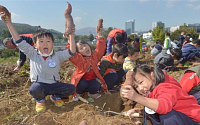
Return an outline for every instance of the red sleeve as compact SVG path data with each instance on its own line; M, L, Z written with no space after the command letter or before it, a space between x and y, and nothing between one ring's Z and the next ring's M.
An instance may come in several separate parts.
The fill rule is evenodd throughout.
M188 93L189 93L190 90L194 87L198 85L200 81L198 76L195 72L191 71L187 71L182 77L180 81L181 82L179 82L182 87L182 89Z

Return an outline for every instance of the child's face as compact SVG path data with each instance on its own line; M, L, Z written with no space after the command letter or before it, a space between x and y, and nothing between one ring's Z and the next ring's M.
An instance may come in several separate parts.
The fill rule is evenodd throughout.
M132 55L128 54L129 59L133 60L131 61L136 61L138 59L139 53L140 52L136 52Z
M140 93L145 96L149 96L148 95L150 92L150 90L153 84L153 78L152 80L151 75L146 74L145 76L140 74L141 73L137 73L135 76L135 80L137 81L134 81L134 85L135 87L138 91Z
M78 43L77 44L78 51L81 55L89 57L90 56L91 56L92 51L91 50L90 46L88 44L84 44Z
M44 36L40 38L37 38L37 40L35 44L34 43L35 48L39 50L42 54L50 54L53 48L53 42L51 38L49 37Z
M198 48L200 46L196 43L194 44L195 48Z
M15 49L15 47L12 43L11 41L7 41L5 44L5 47L9 49Z
M122 54L121 56L117 56L116 52L113 56L113 60L118 63L121 64L123 64L125 59L125 58Z

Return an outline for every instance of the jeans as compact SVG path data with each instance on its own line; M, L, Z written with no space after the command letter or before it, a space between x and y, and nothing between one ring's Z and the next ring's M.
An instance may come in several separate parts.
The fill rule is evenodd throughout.
M115 73L109 73L104 76L104 79L107 85L108 90L112 89L115 85L119 85L122 81L122 77L125 75L125 71L122 69L121 69Z
M77 88L76 92L79 94L81 94L85 91L87 91L91 94L96 94L97 92L101 87L101 83L100 83L95 79L93 79L89 81L85 80L87 79L82 78L79 82L77 86Z
M37 82L36 82L32 84L29 90L29 92L33 97L34 98L37 100L41 100L45 98L45 96L50 95L55 95L56 97L60 97L60 98L69 96L70 95L74 93L75 91L75 86L71 84L66 83L58 82L52 84Z

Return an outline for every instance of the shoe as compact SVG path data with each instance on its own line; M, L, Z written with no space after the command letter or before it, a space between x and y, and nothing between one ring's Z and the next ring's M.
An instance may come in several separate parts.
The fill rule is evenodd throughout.
M101 97L101 94L95 93L97 94L90 94L88 91L88 96L92 98L97 99Z
M63 101L62 101L60 97L56 97L52 95L51 94L50 98L52 102L54 102L57 107L61 107L65 105Z
M41 100L36 100L36 111L39 113L44 112L46 109L45 103L45 99Z
M73 98L73 101L78 101L80 96L80 94L76 94Z

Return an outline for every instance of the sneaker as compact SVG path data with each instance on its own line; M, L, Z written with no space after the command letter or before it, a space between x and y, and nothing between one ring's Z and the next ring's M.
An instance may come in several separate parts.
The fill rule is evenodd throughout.
M52 95L51 94L50 98L52 102L54 102L57 107L59 107L64 106L64 102L62 101L60 97L56 97Z
M97 94L90 94L88 91L88 96L92 98L97 99L101 97L101 94L95 93Z
M78 101L80 96L80 94L76 94L73 98L73 101Z
M46 109L45 103L45 99L41 100L36 100L36 111L39 113L44 112Z

